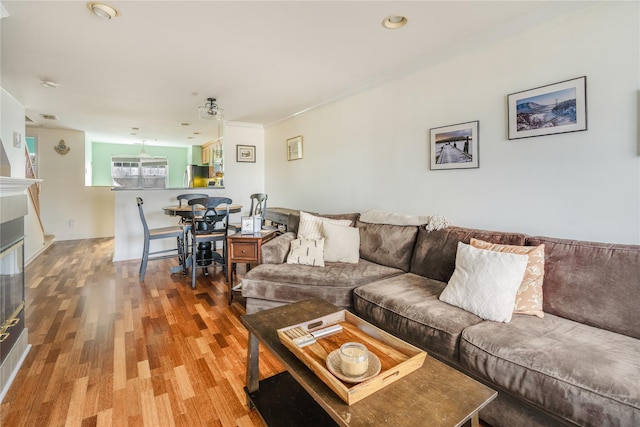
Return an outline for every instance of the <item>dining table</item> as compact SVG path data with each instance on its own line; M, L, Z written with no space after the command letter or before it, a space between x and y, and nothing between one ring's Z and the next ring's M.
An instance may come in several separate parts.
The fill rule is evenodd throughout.
M166 215L175 216L183 216L190 217L192 212L192 206L187 204L183 204L181 205L176 205L164 206L162 209ZM229 207L229 214L241 212L242 205L235 204L231 204ZM224 205L219 205L216 209L217 212L222 212L226 211L226 205L222 204ZM196 212L204 212L206 209L201 205L195 205Z
M184 204L164 206L162 209L166 215L173 216L179 216L183 218L192 218L192 206L186 203ZM175 273L181 271L185 273L186 269L190 267L190 262L186 259L189 245L187 242L187 236L185 232L183 252L185 259L181 260L181 265L171 268L171 273ZM241 212L242 205L236 204L231 204L228 206L229 210L229 214ZM226 213L227 206L226 204L222 204L216 207L216 212L221 213ZM195 205L195 211L203 213L207 210L203 205Z

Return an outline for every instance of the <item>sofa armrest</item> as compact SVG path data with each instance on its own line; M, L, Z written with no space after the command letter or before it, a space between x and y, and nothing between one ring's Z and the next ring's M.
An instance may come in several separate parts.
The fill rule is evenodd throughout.
M290 249L290 242L296 238L296 234L292 232L288 232L269 241L261 246L261 256L263 264L280 264L285 262Z

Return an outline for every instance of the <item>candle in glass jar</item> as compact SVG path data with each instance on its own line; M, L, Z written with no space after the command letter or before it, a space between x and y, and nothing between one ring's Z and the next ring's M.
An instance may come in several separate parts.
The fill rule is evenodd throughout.
M364 345L357 343L350 342L343 344L340 348L341 371L346 375L355 377L363 375L368 370L368 351Z

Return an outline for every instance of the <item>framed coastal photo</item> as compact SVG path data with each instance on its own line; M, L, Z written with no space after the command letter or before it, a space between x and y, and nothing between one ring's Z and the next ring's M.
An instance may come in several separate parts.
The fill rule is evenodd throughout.
M256 159L255 153L256 147L252 145L237 145L236 162L248 162L255 163Z
M430 170L479 168L479 121L468 122L435 128L430 129Z
M297 136L287 140L287 158L289 161L294 160L302 159L303 155L303 136Z
M586 76L581 77L508 95L508 139L516 139L587 130Z

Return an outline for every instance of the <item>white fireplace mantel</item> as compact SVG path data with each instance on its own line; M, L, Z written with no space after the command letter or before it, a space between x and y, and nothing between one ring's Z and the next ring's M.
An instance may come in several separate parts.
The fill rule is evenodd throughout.
M42 179L32 179L9 177L0 176L0 197L24 194L27 188L36 183L42 182Z

